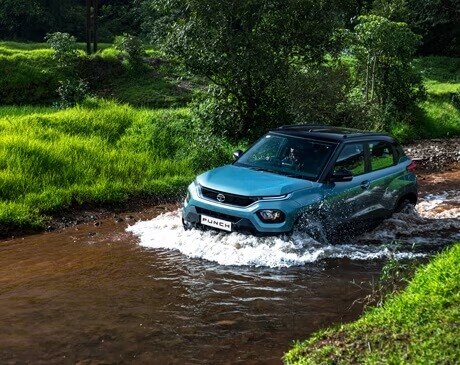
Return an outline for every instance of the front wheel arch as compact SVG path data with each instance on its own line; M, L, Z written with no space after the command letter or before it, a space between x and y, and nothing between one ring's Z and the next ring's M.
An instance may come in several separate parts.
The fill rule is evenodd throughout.
M415 206L417 202L417 195L414 193L410 193L403 195L397 202L394 209L394 212L401 212L408 204L413 205Z

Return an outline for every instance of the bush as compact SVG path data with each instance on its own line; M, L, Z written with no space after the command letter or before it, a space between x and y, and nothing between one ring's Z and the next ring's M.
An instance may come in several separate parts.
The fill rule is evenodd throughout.
M211 87L207 97L201 102L197 101L193 109L196 117L203 122L209 132L214 135L227 138L234 142L239 141L251 142L258 138L269 129L285 124L291 123L294 119L288 112L286 97L281 94L277 84L275 89L267 89L264 95L251 101L257 108L248 107L246 101L243 101L232 94L217 86Z
M71 107L75 105L84 99L87 94L88 90L88 83L83 80L79 79L70 78L63 81L60 81L60 85L57 90L60 100L56 105L59 108L67 108Z
M364 105L375 106L380 110L380 116L387 128L393 119L410 121L415 110L417 101L423 99L425 92L420 74L416 73L412 65L413 56L420 42L421 38L412 32L406 23L394 22L382 17L373 15L359 17L359 23L355 28L355 37L352 44L352 49L357 59L355 75L360 86Z
M71 67L74 65L77 55L77 51L76 38L67 33L56 32L54 33L48 34L45 38L46 41L53 50L53 57L57 62L58 67L64 69Z
M135 67L141 65L145 54L145 50L142 43L138 37L125 33L121 36L117 36L114 41L115 49L119 51L123 58L125 63L126 64L131 67Z
M315 124L319 123L324 124L339 124L345 118L342 114L342 105L348 104L347 95L353 83L348 67L340 63L332 63L329 65L325 65L302 67L291 71L289 77L282 85L282 95L286 95L289 115L292 115L293 122L303 124L310 123Z

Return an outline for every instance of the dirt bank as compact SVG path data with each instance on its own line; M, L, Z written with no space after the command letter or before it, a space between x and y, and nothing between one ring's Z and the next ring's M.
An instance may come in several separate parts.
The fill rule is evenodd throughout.
M451 138L449 139L441 139L423 140L404 146L404 148L407 154L418 163L418 170L432 172L443 171L453 165L460 163L460 138Z

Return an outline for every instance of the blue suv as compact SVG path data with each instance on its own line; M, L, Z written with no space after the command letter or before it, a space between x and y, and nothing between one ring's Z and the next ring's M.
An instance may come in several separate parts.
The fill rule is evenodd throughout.
M417 200L417 181L414 173L415 163L408 158L399 144L387 134L324 126L294 125L281 127L266 134L244 153L240 151L234 152L235 162L203 173L189 186L182 212L183 228L208 227L230 232L236 231L259 235L273 235L293 232L294 227L314 222L329 231L345 226L357 227L386 218L408 204L415 204Z

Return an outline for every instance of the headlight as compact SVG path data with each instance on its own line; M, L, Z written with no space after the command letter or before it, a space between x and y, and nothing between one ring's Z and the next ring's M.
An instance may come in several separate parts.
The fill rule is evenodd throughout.
M285 195L273 196L266 196L258 198L258 200L274 201L277 200L284 200L290 197L293 194L283 194Z
M265 223L279 223L284 221L285 219L285 215L282 211L274 209L265 209L257 212L257 214L261 220Z

